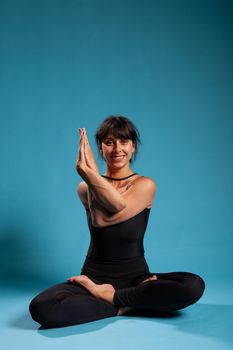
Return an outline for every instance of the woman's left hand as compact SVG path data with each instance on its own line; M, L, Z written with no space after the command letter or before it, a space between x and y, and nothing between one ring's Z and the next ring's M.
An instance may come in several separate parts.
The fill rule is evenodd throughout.
M81 167L81 171L83 167L87 167L93 170L98 173L98 167L96 162L92 151L90 145L88 141L88 138L86 133L85 128L80 128L80 145L78 158L76 162L76 169L78 170L79 165Z

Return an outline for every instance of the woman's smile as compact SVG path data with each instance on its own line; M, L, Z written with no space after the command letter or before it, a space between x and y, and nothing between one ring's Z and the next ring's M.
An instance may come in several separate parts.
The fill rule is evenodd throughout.
M123 156L112 156L111 158L115 161L119 162L120 161L125 157Z

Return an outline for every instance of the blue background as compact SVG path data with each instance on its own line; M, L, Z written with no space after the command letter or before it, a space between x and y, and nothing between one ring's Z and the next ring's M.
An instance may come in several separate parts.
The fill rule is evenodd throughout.
M85 211L76 193L78 183L82 180L75 170L75 164L79 142L78 127L85 127L101 173L105 171L104 163L99 160L94 140L94 132L108 114L121 114L132 120L140 131L142 143L137 161L132 165L132 170L152 178L157 184L157 191L144 242L145 256L152 272L188 271L200 274L207 283L217 278L219 283L232 280L233 265L232 250L233 219L232 186L233 173L232 156L233 147L232 84L233 67L232 36L232 1L111 1L107 0L93 1L12 1L1 2L0 17L1 45L1 78L0 82L1 108L0 149L1 162L0 183L1 189L0 250L1 282L21 287L25 284L47 284L58 283L75 274L79 274L90 241Z

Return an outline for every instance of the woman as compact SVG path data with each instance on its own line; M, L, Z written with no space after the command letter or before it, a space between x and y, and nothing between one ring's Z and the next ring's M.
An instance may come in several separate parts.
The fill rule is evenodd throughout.
M80 143L76 167L77 171L84 181L79 184L77 192L85 208L91 237L90 245L80 275L70 277L64 282L50 287L43 291L32 300L29 307L32 318L46 328L61 327L88 322L103 318L126 314L128 310L136 309L169 312L184 308L198 301L204 292L205 284L202 278L194 273L186 272L151 273L144 256L143 239L156 191L156 185L153 180L132 171L130 167L133 157L135 158L140 140L138 131L134 124L127 118L122 116L109 116L102 123L95 134L96 142L102 158L106 161L107 169L105 175L100 175L84 128L79 129L80 133Z

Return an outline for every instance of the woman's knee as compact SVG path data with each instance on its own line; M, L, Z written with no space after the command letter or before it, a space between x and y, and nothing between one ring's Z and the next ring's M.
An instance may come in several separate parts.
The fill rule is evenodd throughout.
M204 292L205 288L205 284L204 280L198 275L194 274L190 277L190 282L187 287L189 296L190 298L193 302L197 302L200 299Z
M30 303L29 306L29 311L31 315L31 316L35 321L40 323L42 310L43 310L43 303L40 299L40 297L36 296L38 297L33 298Z
M44 326L50 326L51 324L51 309L50 307L51 303L47 298L47 301L44 297L40 296L36 296L36 297L32 299L29 305L29 311L33 320L39 323Z
M171 281L175 285L167 285L165 289L164 281L159 279L154 281L152 280L145 283L145 290L151 295L155 295L158 290L160 294L162 286L163 295L173 295L171 296L177 295L183 298L184 301L190 303L194 303L200 299L204 292L205 288L205 283L203 279L198 275L192 273L188 273L182 280L178 281ZM162 284L159 282L162 281Z

